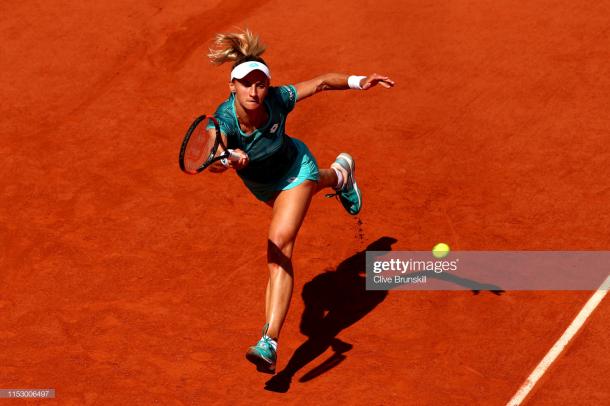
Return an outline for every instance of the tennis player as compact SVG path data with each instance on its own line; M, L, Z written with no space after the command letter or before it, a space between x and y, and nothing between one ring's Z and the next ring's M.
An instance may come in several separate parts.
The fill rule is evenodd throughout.
M330 168L320 169L314 157L305 144L299 140L288 136L285 132L286 120L296 103L325 90L370 89L378 84L386 88L394 87L394 82L386 76L375 74L367 76L352 76L336 73L329 73L301 83L276 87L271 86L271 71L260 55L266 50L257 36L247 30L237 33L218 34L208 56L214 64L233 63L230 75L230 97L217 108L215 115L219 122L224 143L239 155L239 160L217 163L215 170L220 171L226 168L232 168L255 197L271 207L272 211L268 237L268 251L267 256L269 275L266 291L266 320L260 341L246 351L246 358L255 364L260 372L275 373L278 340L290 303L293 287L292 255L297 235L314 194L324 188L332 188L347 212L352 215L358 214L362 206L362 194L355 179L355 161L347 152L340 153Z

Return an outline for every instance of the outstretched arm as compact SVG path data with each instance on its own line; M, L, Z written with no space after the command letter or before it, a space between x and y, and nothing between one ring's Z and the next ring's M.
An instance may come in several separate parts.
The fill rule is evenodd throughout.
M336 73L329 73L310 80L299 83L295 85L298 97L297 101L300 101L308 97L325 90L345 90L350 88L348 81L350 76L346 74ZM386 76L374 73L359 80L359 84L362 90L367 90L376 85L379 84L386 88L390 88L394 86L395 82Z

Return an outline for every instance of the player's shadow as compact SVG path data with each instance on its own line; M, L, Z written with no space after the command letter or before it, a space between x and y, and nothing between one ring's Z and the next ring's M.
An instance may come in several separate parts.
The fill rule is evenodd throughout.
M314 378L336 366L346 358L346 354L353 346L336 338L340 332L364 317L386 298L388 292L384 290L366 291L365 269L366 251L391 251L396 239L391 237L381 237L363 250L341 262L336 269L330 269L314 278L303 286L302 296L305 306L300 325L300 332L309 338L295 350L286 367L266 382L265 390L284 392L288 391L293 377L296 373L331 347L335 353L321 364L306 373L299 381L304 382Z

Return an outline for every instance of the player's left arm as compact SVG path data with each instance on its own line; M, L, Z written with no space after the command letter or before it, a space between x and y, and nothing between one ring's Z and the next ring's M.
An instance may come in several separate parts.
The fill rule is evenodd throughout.
M343 90L350 89L348 81L350 75L338 73L328 73L312 79L298 83L295 86L297 94L297 101L300 101L317 93L327 90ZM396 83L387 76L374 73L360 79L359 83L362 90L367 90L379 84L386 88L392 88Z

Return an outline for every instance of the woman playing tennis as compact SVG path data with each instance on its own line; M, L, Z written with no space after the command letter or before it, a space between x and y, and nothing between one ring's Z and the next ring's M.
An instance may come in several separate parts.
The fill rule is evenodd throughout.
M320 169L314 157L303 142L285 134L286 119L296 103L325 90L369 89L378 84L390 89L395 83L386 76L375 74L367 76L352 76L336 73L329 73L301 83L276 87L271 86L270 68L260 56L265 50L257 37L247 30L240 33L218 34L208 56L214 64L233 63L229 86L231 92L229 98L220 105L215 113L225 144L238 155L240 159L216 164L216 169L233 168L256 198L273 208L268 237L267 258L269 273L266 291L266 320L261 339L247 351L246 358L255 364L260 372L275 373L278 340L290 303L293 287L292 255L297 235L315 193L326 188L333 188L347 213L354 215L360 212L362 204L362 195L355 179L355 161L348 153L340 153L330 168Z

